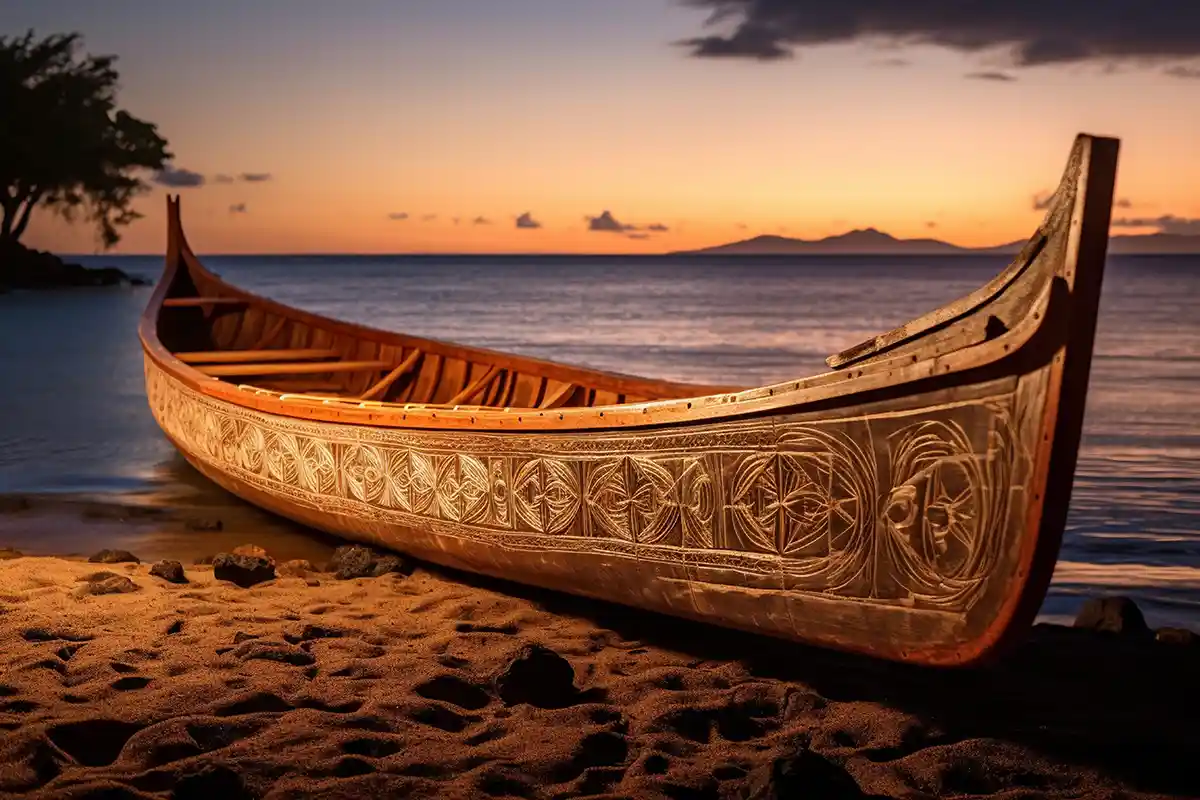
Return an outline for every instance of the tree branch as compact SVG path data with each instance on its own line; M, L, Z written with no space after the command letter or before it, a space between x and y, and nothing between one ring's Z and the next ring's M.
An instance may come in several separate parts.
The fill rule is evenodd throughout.
M10 234L12 239L19 240L24 233L30 221L32 211L41 199L43 193L37 187L33 187L23 202L24 205Z

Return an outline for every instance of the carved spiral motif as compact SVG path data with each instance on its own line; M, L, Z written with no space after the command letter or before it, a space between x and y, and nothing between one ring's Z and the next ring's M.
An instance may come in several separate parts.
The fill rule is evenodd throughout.
M586 500L594 523L607 535L626 540L654 544L662 542L677 527L679 510L673 491L675 481L669 470L648 458L623 457L600 463L590 471L587 483Z
M375 504L381 502L387 485L386 458L375 446L355 443L347 448L343 457L343 473L347 489L352 497L362 502Z
M262 428L257 425L246 423L242 430L237 445L236 465L250 473L261 476L266 468L266 436Z
M714 545L713 527L716 505L715 491L712 477L703 459L694 458L686 461L678 481L679 509L683 545L710 550Z
M974 454L965 431L957 425L934 421L909 426L893 436L893 483L884 508L885 544L896 581L913 596L938 605L949 604L972 590L988 576L998 554L996 543L1002 539L1003 499L1008 495L1008 472L994 466L1005 461L1008 444L997 431L992 431L988 455Z
M523 462L515 473L512 497L517 516L535 532L550 534L561 534L570 529L578 513L581 499L577 475L569 466L558 460L543 458L533 458Z

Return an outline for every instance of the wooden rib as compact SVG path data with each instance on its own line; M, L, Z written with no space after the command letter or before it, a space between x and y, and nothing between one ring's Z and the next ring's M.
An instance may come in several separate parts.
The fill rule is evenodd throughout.
M460 404L472 399L482 391L486 390L499 374L498 368L494 365L490 365L484 374L446 402L446 404L451 406Z
M219 304L244 304L248 303L247 299L231 297L209 297L201 296L199 297L167 298L163 302L163 307L189 307Z
M232 363L265 362L276 360L313 360L340 357L340 351L333 349L264 349L260 350L235 350L180 352L175 354L176 358L189 364L210 363Z
M381 395L400 378L410 372L421 358L423 352L417 348L407 358L381 379L359 396L359 400L371 400Z
M288 321L288 317L279 317L273 325L261 336L257 340L253 345L251 349L257 349L264 348L280 333Z
M577 388L576 384L572 383L565 383L559 388L547 396L538 407L542 409L551 409L560 407L567 402L574 393Z
M423 397L419 399L413 397L413 400L424 404L432 402L440 385L444 368L445 356L441 354L434 354L432 357L432 375L429 386ZM414 380L414 384L420 382Z
M272 375L277 374L314 374L371 371L381 370L391 367L392 363L381 361L335 361L331 362L305 362L217 365L196 367L200 372L212 376Z

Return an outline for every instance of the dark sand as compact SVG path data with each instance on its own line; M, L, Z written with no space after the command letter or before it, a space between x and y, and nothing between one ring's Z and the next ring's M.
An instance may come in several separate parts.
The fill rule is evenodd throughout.
M242 590L178 554L191 582L176 586L149 574L149 564L90 564L80 559L29 557L0 560L0 796L99 797L607 797L652 798L789 797L900 797L1105 798L1183 796L1200 792L1200 647L1039 625L1028 643L997 668L953 672L909 669L420 566L414 574L340 580L327 573L285 577ZM498 680L521 650L534 643L561 655L574 671L574 690L514 704L513 682ZM138 588L130 593L80 596L81 579L100 570L128 577ZM767 779L787 758L798 795ZM96 512L91 523L113 531L138 521ZM39 518L33 507L7 518L6 526ZM532 688L552 689L553 669Z

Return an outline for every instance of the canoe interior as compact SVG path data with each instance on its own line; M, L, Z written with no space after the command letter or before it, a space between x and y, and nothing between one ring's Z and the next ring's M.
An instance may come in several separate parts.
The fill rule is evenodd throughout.
M606 406L700 395L730 389L624 376L367 328L310 314L250 294L224 282L206 269L184 243L178 250L178 264L157 319L157 338L177 359L206 375L226 382L272 393L309 395L388 404L503 409L547 409ZM170 211L177 219L178 205L173 203Z

